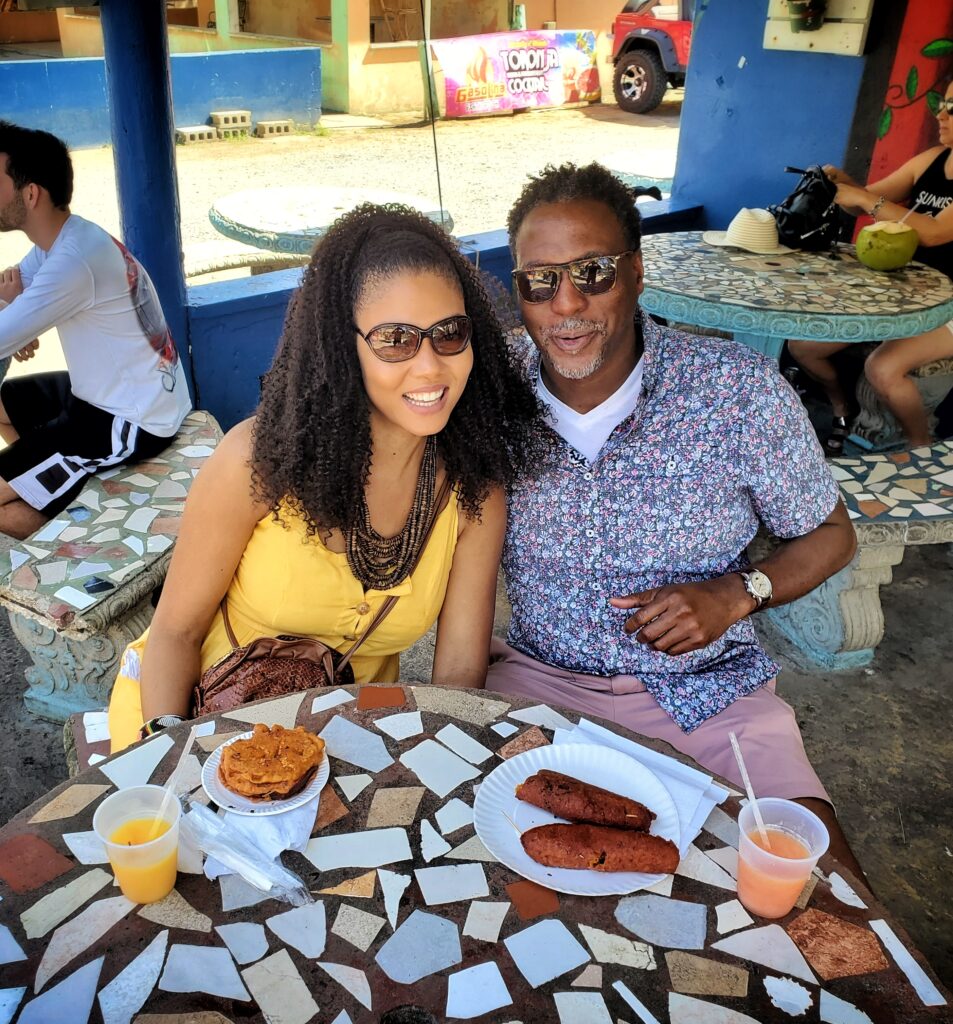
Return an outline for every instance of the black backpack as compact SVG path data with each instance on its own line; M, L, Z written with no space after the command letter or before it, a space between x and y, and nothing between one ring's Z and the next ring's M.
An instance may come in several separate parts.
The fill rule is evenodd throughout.
M780 243L795 249L817 251L828 249L837 240L840 224L839 209L834 201L836 186L826 176L819 165L813 165L805 170L786 166L785 171L800 174L801 178L790 195L780 203L767 207L777 222Z

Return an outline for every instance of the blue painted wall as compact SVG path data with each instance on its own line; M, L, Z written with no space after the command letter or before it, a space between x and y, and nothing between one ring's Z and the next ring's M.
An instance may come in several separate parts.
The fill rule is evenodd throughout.
M107 144L110 140L110 121L106 97L105 64L101 58L52 61L18 60L0 62L0 92L4 119L26 126L49 131L66 141L72 148Z
M254 121L291 118L298 124L316 125L321 115L321 51L317 46L268 50L255 50L172 55L173 108L178 125L207 123L209 111L215 109L252 109Z
M321 51L316 46L284 49L178 54L171 57L175 120L177 125L207 124L210 109L251 108L254 119L293 118L297 123L315 125L321 117ZM0 61L0 92L3 117L20 124L47 130L64 139L71 148L105 145L111 141L104 61L100 57L41 61Z
M681 117L677 169L672 197L703 204L708 228L724 228L741 207L764 207L783 198L792 190L797 177L784 173L783 167L829 162L843 165L865 62L865 58L762 49L768 0L699 0Z

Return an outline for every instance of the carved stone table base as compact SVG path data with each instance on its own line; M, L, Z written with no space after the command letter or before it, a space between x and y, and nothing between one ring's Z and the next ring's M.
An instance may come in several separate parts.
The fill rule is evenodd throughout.
M77 636L57 632L34 618L11 611L9 615L13 632L32 659L33 665L26 669L25 676L29 685L24 695L25 706L35 715L54 722L65 722L71 714L103 708L107 704L125 646L140 636L152 620L153 610L150 595L122 616L115 619L101 632Z
M879 588L892 582L892 567L903 561L904 544L897 543L869 547L862 544L850 564L800 600L765 612L772 624L795 645L793 658L801 669L849 670L868 664L885 633Z

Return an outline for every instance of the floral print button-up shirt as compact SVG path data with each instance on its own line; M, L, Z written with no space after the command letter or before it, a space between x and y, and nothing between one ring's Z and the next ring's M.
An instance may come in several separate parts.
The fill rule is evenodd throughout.
M674 657L642 645L622 630L630 611L611 608L608 599L666 584L707 580L746 566L745 550L762 522L778 538L803 536L823 523L835 508L839 493L799 399L771 362L737 343L697 337L659 326L643 314L644 386L635 409L616 427L592 464L546 425L549 445L539 474L519 481L511 496L503 562L512 614L508 643L533 658L572 671L601 676L623 674L637 677L685 733L775 677L779 667L762 651L749 618L736 623L718 640L698 651ZM535 381L540 357L526 335L522 336L524 368Z

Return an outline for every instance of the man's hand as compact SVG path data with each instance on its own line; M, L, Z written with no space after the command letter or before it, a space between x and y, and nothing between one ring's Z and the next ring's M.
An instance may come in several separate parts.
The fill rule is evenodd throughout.
M39 339L34 339L14 354L13 358L19 362L23 362L33 358L39 346Z
M22 293L23 289L19 268L17 267L11 267L0 272L0 301L7 303L12 302L16 297Z
M755 610L755 601L747 592L740 575L730 575L700 582L669 585L630 595L610 598L610 605L619 608L639 608L637 612L626 620L624 630L640 642L668 655L679 655L703 648L722 636L730 626Z

